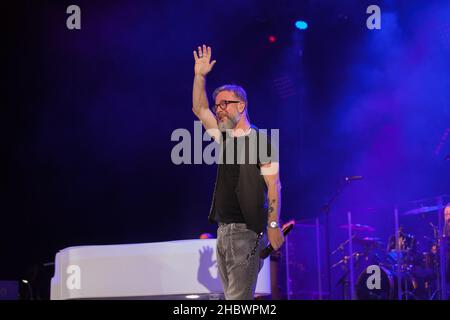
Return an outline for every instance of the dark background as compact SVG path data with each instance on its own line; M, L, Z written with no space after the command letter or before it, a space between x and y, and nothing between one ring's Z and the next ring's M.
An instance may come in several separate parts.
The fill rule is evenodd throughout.
M450 5L445 1L273 1L265 0L236 1L21 1L1 5L3 83L1 109L2 170L1 174L0 279L30 278L31 268L53 260L57 251L69 246L163 241L197 238L204 232L215 233L215 227L207 222L216 166L200 165L173 165L170 155L174 144L170 136L177 127L193 131L195 118L192 112L193 49L204 43L211 46L217 63L208 80L208 92L225 83L238 83L248 90L250 119L260 128L280 128L280 147L282 190L282 218L306 219L320 215L319 209L329 198L345 175L361 175L365 178L349 186L332 207L337 222L350 207L359 222L373 224L384 238L393 231L388 223L394 204L450 193L450 162L443 159L450 151L448 136L450 125ZM366 7L378 3L382 12L382 30L367 30ZM81 30L68 30L66 8L73 3L81 7ZM294 28L297 19L307 20L310 28L302 31ZM274 43L267 41L270 35L277 37Z

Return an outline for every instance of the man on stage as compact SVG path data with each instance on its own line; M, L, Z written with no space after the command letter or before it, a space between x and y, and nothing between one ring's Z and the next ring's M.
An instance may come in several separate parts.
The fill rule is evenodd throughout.
M193 87L193 111L208 132L220 146L222 159L219 163L209 220L218 223L217 240L217 258L218 268L226 299L234 300L238 299L249 300L253 299L258 274L263 262L258 255L264 245L265 234L275 251L283 244L284 238L279 225L281 202L281 189L278 160L274 157L262 159L258 149L266 142L269 149L273 150L268 137L264 136L257 128L251 125L248 115L248 104L246 92L242 87L235 85L225 85L216 89L213 94L214 105L210 110L205 87L206 77L217 61L211 61L211 48L204 45L194 52L195 65L194 69L195 73ZM259 148L250 148L255 139L251 137L257 137ZM244 154L245 162L238 161ZM257 159L254 163L248 159Z

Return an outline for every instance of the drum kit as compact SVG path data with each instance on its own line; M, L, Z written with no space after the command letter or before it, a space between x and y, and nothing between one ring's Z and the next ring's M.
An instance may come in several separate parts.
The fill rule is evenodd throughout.
M387 245L377 237L362 236L361 234L375 232L375 228L368 225L354 224L341 225L340 228L352 230L352 236L340 244L331 254L332 256L342 251L343 257L331 267L333 268L342 267L343 273L336 285L342 287L344 299L375 300L429 300L438 299L439 291L440 259L440 247L447 238L441 236L434 226L430 222L434 236L428 239L430 243L425 252L419 252L418 240L414 234L408 233L401 226L398 230L398 235L392 235L388 240ZM379 285L376 289L370 288L367 284L372 274L373 266L377 266L379 274ZM426 208L415 212L407 212L407 214L419 214L432 208ZM352 248L345 256L347 245ZM350 280L352 273L355 279ZM449 256L447 244L447 257ZM349 265L353 262L353 268ZM353 289L350 288L353 283Z

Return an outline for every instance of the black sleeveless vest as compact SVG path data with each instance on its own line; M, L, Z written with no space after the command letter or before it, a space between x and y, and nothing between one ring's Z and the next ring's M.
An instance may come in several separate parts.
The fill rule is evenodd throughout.
M267 226L268 211L267 188L264 178L261 174L259 164L246 164L239 164L240 170L239 179L235 190L243 216L247 225L247 227L257 233L263 233ZM212 224L215 220L216 214L215 201L217 182L219 174L219 167L216 176L216 180L214 188L212 203L208 219ZM267 137L261 138L263 134L259 132L258 128L252 125L251 128L251 133L245 137L246 140L250 139L250 134L256 134L257 141L266 141Z

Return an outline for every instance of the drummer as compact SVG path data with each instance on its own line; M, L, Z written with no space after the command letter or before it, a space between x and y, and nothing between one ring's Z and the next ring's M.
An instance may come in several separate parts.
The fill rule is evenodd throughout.
M398 249L404 251L408 250L412 250L414 253L416 250L417 243L413 235L404 233L404 228L405 227L401 226L398 231L399 232L398 239ZM397 249L396 244L396 238L395 234L389 238L387 250L389 252Z

